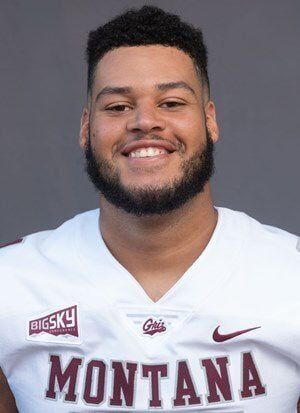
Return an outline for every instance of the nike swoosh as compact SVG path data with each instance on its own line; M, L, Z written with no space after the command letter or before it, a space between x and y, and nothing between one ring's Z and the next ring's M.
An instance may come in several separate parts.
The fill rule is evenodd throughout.
M251 328L234 332L232 333L226 334L222 334L218 331L220 327L219 325L214 331L213 334L213 340L217 342L223 342L233 338L251 331L257 329L262 327L260 326Z

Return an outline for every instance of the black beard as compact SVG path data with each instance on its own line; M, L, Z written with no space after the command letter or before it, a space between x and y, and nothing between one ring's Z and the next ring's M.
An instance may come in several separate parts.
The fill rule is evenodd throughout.
M109 202L115 206L122 209L128 213L138 216L147 216L157 214L162 215L175 210L181 207L198 194L202 192L206 183L208 182L214 171L214 160L213 156L214 144L207 129L206 131L206 143L205 147L201 147L187 160L183 161L181 166L182 172L182 177L163 187L157 187L153 185L144 188L126 187L121 183L120 176L118 172L111 163L104 159L99 155L96 157L91 146L90 135L85 149L86 167L86 171L91 181L95 187L106 199Z

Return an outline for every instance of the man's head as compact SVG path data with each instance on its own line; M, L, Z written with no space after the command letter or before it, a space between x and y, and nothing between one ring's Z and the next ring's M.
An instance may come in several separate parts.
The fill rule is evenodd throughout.
M214 105L209 99L209 84L207 72L207 55L201 32L189 25L180 21L179 17L152 6L145 6L138 10L131 10L90 33L87 51L88 65L88 107L84 109L81 122L80 144L85 150L88 174L95 186L110 203L130 213L138 215L166 213L178 208L205 189L206 184L213 171L213 143L218 139L218 128L216 123Z
M161 9L154 6L144 6L140 9L132 9L117 17L95 30L90 32L87 45L86 55L88 66L88 94L92 90L95 72L98 63L107 52L120 47L155 45L160 45L178 48L186 53L193 61L197 72L208 94L209 92L209 81L207 69L207 50L203 40L203 36L201 30L196 28L185 22L181 21L179 16L166 12Z

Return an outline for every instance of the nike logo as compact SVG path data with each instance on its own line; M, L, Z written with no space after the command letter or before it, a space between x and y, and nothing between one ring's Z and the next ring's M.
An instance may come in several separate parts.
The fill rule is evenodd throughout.
M260 326L238 331L232 332L234 333L224 334L220 334L218 330L219 330L220 326L219 326L214 330L213 335L213 340L216 342L223 342L229 340L233 338L251 331L257 329L262 327Z

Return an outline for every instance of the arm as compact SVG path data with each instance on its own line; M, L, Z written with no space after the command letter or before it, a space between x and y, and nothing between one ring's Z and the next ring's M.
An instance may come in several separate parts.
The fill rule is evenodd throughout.
M17 407L16 406L14 397L10 389L6 378L3 373L1 369L0 370L0 413L18 413Z

